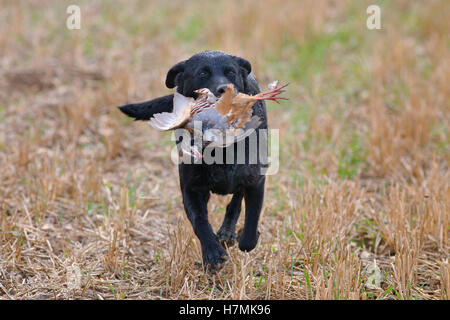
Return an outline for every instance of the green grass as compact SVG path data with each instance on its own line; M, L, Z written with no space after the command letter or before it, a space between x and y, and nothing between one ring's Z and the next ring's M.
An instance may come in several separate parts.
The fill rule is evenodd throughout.
M201 15L195 15L190 17L185 24L181 24L177 26L172 30L175 40L180 43L191 43L198 39L200 33L205 27L203 20Z
M365 157L368 151L364 146L362 140L358 134L355 131L351 136L349 143L343 146L343 150L340 150L341 154L339 158L339 163L337 171L338 175L343 179L352 179L359 171L361 167L365 162Z

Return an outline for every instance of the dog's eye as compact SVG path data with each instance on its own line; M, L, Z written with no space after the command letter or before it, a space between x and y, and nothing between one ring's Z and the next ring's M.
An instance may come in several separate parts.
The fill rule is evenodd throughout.
M203 70L199 72L198 75L200 77L206 77L210 74L209 73L207 70Z
M226 69L226 74L230 76L234 76L235 75L235 71L232 69L228 69L227 71Z

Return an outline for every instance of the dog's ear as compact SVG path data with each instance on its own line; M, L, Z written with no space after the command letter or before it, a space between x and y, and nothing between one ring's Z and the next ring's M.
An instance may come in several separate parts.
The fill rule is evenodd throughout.
M243 72L243 74L244 80L251 72L252 68L250 62L247 60L237 56L233 56L233 58L238 64Z
M178 81L180 76L181 76L184 71L186 61L181 61L172 67L168 72L166 77L166 81L165 83L168 88L171 89L178 85Z

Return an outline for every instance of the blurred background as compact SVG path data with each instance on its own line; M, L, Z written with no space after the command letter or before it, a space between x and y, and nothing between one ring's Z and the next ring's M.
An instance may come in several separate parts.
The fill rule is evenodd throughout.
M450 6L446 0L418 1L245 0L237 1L2 1L0 7L0 238L0 298L11 299L194 298L245 299L448 299L449 286L448 243L450 202L449 143L450 115ZM286 94L291 100L280 104L267 103L269 127L280 130L280 169L277 175L268 177L259 246L249 254L230 247L230 259L219 274L211 277L202 272L200 247L184 214L179 191L177 169L170 160L171 134L157 132L144 123L132 122L114 106L152 99L172 92L164 86L166 73L174 64L204 50L219 50L248 59L262 88L275 79L291 83ZM220 226L229 197L212 197L208 207L214 231ZM373 3L381 8L381 30L368 30L366 8ZM68 5L79 5L81 12L81 29L72 31L66 27Z

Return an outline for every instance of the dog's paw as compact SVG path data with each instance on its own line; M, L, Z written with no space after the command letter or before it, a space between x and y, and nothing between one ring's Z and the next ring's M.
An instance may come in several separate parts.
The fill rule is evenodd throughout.
M236 238L235 235L235 231L230 229L222 228L221 227L217 233L217 237L219 241L224 248L233 246L235 243Z
M252 237L246 236L241 228L238 232L237 239L239 244L239 248L241 251L245 251L247 252L252 250L256 247L260 234L258 230L256 236Z
M220 267L227 259L227 254L223 247L219 244L216 245L208 248L209 249L204 250L202 254L203 256L203 262L204 268L214 274L216 270L220 269Z

